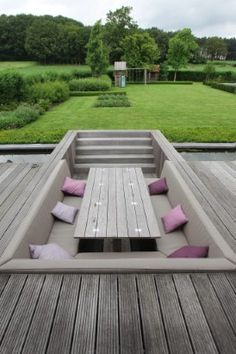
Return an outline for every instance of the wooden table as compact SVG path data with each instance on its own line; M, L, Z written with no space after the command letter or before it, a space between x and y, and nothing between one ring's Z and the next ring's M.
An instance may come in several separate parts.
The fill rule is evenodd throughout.
M91 168L88 177L87 184L74 234L74 238L156 238L160 237L160 232L146 185L141 168Z

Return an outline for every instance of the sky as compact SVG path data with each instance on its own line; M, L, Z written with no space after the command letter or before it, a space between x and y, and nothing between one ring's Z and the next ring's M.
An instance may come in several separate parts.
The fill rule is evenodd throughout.
M86 25L93 25L96 20L101 19L105 22L107 11L114 10L123 6L129 6L134 7L131 15L141 28L157 27L166 31L172 31L181 29L186 27L191 28L194 34L199 37L209 36L236 37L236 0L138 0L62 0L39 0L35 1L31 0L0 0L0 4L1 14L13 15L22 13L38 15L50 14L54 16L61 15L75 19Z

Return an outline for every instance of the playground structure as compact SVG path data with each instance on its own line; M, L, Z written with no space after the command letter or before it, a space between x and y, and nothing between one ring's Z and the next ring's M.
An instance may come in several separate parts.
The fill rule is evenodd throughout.
M152 65L149 69L147 68L127 68L126 66L126 62L115 62L114 65L114 70L115 86L120 87L125 87L127 80L127 83L141 83L146 84L152 82L158 81L159 80L160 72L160 66L159 64L155 65Z

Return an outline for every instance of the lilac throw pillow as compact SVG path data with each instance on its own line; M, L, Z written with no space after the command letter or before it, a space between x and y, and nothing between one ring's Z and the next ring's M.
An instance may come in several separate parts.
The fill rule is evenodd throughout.
M182 247L177 250L169 255L168 258L200 258L207 257L209 248L208 246L185 246L183 247Z
M188 220L182 209L181 205L177 205L176 207L172 209L165 215L161 218L162 220L165 232L166 233L172 232L181 226L187 223L188 221Z
M86 184L84 181L76 180L69 177L66 177L64 181L63 187L62 187L61 191L69 195L77 196L79 197L83 197Z
M56 206L54 208L50 213L58 219L70 224L73 224L76 214L78 211L78 209L60 202L57 202Z
M43 245L29 245L30 250L31 258L35 259L52 260L72 259L74 258L66 251L58 245L53 243L49 244Z
M166 193L168 190L167 182L165 177L164 177L160 179L155 181L148 185L150 195L154 195Z

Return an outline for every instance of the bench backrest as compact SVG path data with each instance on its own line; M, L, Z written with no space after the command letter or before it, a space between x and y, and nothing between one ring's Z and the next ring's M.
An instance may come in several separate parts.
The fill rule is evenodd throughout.
M184 226L183 230L187 239L189 244L198 246L203 245L209 245L209 257L223 257L227 252L232 253L230 248L213 224L202 208L200 204L178 171L173 162L165 161L165 163L161 175L166 177L169 189L167 196L172 207L176 206L177 204L181 204L185 213L190 221Z
M27 216L22 222L6 252L11 255L11 258L30 258L29 249L29 244L43 244L47 243L49 235L54 223L54 218L51 214L51 211L54 207L57 201L63 201L63 193L60 191L65 177L71 175L66 160L60 160L52 172L43 188L31 208Z

